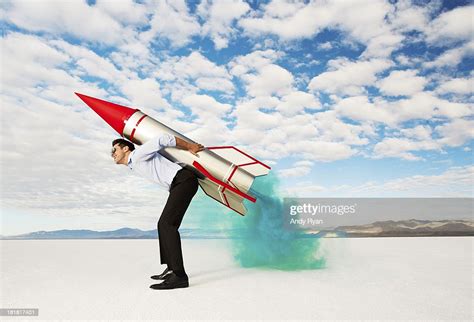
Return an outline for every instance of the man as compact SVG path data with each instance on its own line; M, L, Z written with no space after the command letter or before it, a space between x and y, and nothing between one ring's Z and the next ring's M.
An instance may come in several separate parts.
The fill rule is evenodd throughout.
M127 166L134 172L156 183L170 192L168 198L158 223L159 246L161 263L167 265L165 271L158 275L151 276L152 279L163 280L162 283L150 285L150 287L157 290L166 289L183 288L189 286L188 276L185 271L183 262L180 235L178 231L184 215L190 203L198 188L198 181L196 176L191 170L184 168L162 156L158 151L166 147L175 147L187 150L195 155L204 148L201 144L189 143L177 137L168 134L164 134L145 143L136 149L132 143L123 139L117 139L112 142L112 156L116 164L122 164Z

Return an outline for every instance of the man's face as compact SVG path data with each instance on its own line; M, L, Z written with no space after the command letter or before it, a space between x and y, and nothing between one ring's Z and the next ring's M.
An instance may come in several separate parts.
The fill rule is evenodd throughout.
M118 164L126 164L124 163L126 156L126 152L129 150L127 146L123 147L122 148L119 144L115 144L112 149L112 153L111 153L115 163Z

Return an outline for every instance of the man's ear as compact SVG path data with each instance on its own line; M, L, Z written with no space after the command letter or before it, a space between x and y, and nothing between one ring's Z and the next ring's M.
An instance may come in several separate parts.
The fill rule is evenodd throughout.
M124 146L123 148L125 153L126 152L130 150L128 146Z

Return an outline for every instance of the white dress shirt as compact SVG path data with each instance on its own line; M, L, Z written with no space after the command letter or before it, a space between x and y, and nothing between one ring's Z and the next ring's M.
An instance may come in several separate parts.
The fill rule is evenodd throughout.
M171 161L159 154L158 151L166 147L176 147L176 141L174 135L165 134L150 140L138 147L130 153L128 161L128 166L133 172L158 184L169 192L172 181L176 174L182 167L178 164Z

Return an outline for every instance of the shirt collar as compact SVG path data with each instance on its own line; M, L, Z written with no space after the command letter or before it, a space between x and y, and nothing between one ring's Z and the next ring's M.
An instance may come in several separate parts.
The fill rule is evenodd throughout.
M132 155L133 155L135 151L133 151L129 154L127 166L131 169L132 169Z

